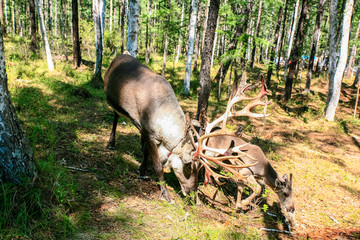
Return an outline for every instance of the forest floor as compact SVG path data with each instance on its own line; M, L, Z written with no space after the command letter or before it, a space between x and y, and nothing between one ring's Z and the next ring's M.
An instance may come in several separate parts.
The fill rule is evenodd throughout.
M38 186L50 195L42 194L42 207L52 209L47 215L51 220L46 223L35 218L27 224L27 234L22 235L13 230L6 236L35 239L360 239L360 116L353 118L356 90L350 87L351 79L345 79L335 122L329 122L323 119L327 85L323 78L313 80L312 91L309 95L302 95L303 81L295 85L292 100L285 104L278 100L283 94L284 84L274 76L272 81L279 82L276 92L271 93L274 103L267 108L271 116L264 119L237 119L232 121L233 125L246 124L245 130L262 149L274 168L280 175L292 173L297 225L290 233L266 231L262 228L290 231L281 212L276 194L270 190L266 197L257 199L258 207L246 212L235 212L235 186L230 182L222 187L214 199L215 187L210 185L206 187L200 182L202 205L195 205L192 197L182 197L177 180L172 173L166 175L166 182L176 203L172 204L158 200L160 194L155 173L148 183L137 179L137 170L142 158L139 132L128 120L120 119L118 124L116 150L112 151L106 148L112 125L112 112L107 103L102 89L91 89L88 84L92 74L91 68L84 66L77 70L73 70L70 63L64 63L61 59L56 61L56 71L49 74L41 61L18 64L9 57L8 66L9 85L13 103L33 146L39 173ZM208 117L212 118L222 113L226 105L225 97L219 104L212 96L209 103ZM196 92L192 98L177 97L184 111L195 114L197 103ZM166 76L178 94L183 76L169 69ZM265 67L259 65L259 70L248 76L248 82L254 83L258 73L264 71ZM149 66L158 72L158 66Z

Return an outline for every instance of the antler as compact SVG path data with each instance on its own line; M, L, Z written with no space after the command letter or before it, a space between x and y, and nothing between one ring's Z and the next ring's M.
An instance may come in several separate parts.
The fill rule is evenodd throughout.
M257 160L239 149L247 144L221 149L216 149L206 146L207 139L217 136L230 136L241 137L241 131L233 132L227 130L226 125L227 119L237 116L262 117L270 116L266 112L266 106L271 103L265 99L265 103L260 99L265 96L268 92L266 89L263 76L261 76L262 80L262 87L260 93L255 97L248 97L244 95L244 92L255 87L257 85L250 85L246 83L246 79L241 81L235 95L232 99L229 99L225 113L221 116L210 123L205 122L205 134L198 139L198 146L194 156L196 158L201 162L205 169L205 185L209 182L211 182L211 175L217 184L221 185L225 183L219 181L220 178L234 178L238 180L242 180L246 178L237 171L238 168L245 168L253 166L257 164L257 162L249 165L245 165L240 161L234 160L245 156L255 161ZM240 101L250 101L242 110L232 112L233 106ZM259 105L264 106L264 114L262 114L251 112L252 109ZM217 168L218 165L223 168L230 174L220 174L213 171L212 168ZM215 132L211 132L215 126L221 123L221 129ZM224 162L226 161L230 162L230 164ZM235 152L235 156L231 154ZM210 152L212 156L209 156Z

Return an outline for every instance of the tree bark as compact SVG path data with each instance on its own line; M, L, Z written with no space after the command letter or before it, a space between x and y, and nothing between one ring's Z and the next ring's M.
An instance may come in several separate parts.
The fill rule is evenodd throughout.
M149 62L150 53L149 42L149 32L150 16L150 0L147 0L147 5L146 10L147 8L146 25L146 31L145 48L145 65L147 66Z
M285 60L284 73L284 79L286 79L289 62L291 50L292 50L293 41L295 33L295 31L297 23L297 15L300 2L300 0L297 0L295 6L294 12L292 20L292 25L289 39L288 40L288 47L286 56Z
M309 93L310 91L311 81L314 63L314 60L317 48L317 43L319 38L321 22L324 9L324 4L326 0L319 0L317 14L316 18L314 34L312 40L311 54L310 55L308 66L306 78L306 86L304 92L305 93Z
M359 36L360 30L360 19L359 17L358 25L356 33L354 40L354 43L352 47L351 55L349 59L347 70L347 77L349 78L351 76L353 63L354 61L354 57L356 53L356 43Z
M256 49L256 38L258 38L260 27L261 16L262 12L262 8L263 0L260 0L259 5L257 20L255 28L255 32L254 35L255 37L253 43L253 48L251 53L250 62L250 67L253 68L254 66L255 55Z
M138 49L137 42L139 28L138 27L138 21L140 13L140 5L139 7L140 1L138 0L129 0L128 17L127 41L127 51L129 51L132 56L136 58Z
M201 25L201 8L199 5L198 10L198 15L196 31L196 36L195 45L194 54L195 54L194 58L194 62L193 71L196 71L197 67L198 58L199 54L200 35Z
M182 37L181 32L179 33L178 44L176 50L176 57L175 64L177 64L179 60L179 57L181 50ZM182 10L181 17L180 26L180 30L181 30L183 26L184 14L184 3L182 3Z
M33 157L32 150L26 137L11 101L8 89L6 69L5 58L4 45L2 36L3 32L2 26L0 23L0 183L5 182L21 183L25 177L33 178L36 174L36 170L33 161Z
M80 46L79 31L78 12L78 0L72 0L72 15L73 35L73 64L75 68L76 68L80 67L81 63L81 53Z
M337 50L336 52L337 47L336 42L336 38L337 32L336 34L337 26L337 14L338 0L331 0L330 3L330 18L329 39L329 58L327 74L330 82L330 79L333 79L333 75L335 74L335 64L337 56ZM329 88L329 92L330 91L334 90L331 88ZM328 95L333 95L329 93L328 93Z
M303 0L302 5L302 7L299 20L299 24L297 30L294 46L291 52L291 62L289 66L289 73L286 78L284 100L287 101L291 98L292 88L293 82L296 76L296 67L299 61L299 59L301 55L301 49L304 36L305 32L305 28L307 23L307 19L309 18L309 9L308 0Z
M126 1L125 0L121 0L120 7L122 9L119 9L120 17L121 15L119 22L120 20L120 29L121 45L121 53L125 52L124 51L124 38L125 18Z
M186 97L190 95L190 87L191 69L192 61L194 46L195 36L196 26L196 22L198 7L198 3L199 4L198 0L192 0L191 7L192 5L190 23L189 36L189 40L187 58L186 65L186 69L184 82L183 93Z
M169 36L170 20L170 14L171 4L171 0L168 0L168 11L169 11L167 15L167 25L165 39L164 51L163 58L162 75L163 76L165 75L166 65L167 56L169 40Z
M94 75L91 81L90 85L94 88L99 88L103 85L103 81L101 71L102 66L103 50L103 44L104 28L105 4L105 0L93 0L93 9L94 25L95 35L96 57L96 61L94 71Z
M29 10L30 32L31 38L30 49L35 55L37 52L38 48L36 36L36 27L35 10L35 1L33 0L29 0Z
M281 24L282 17L283 13L283 7L281 6L279 10L278 17L277 25L276 26L274 35L273 46L271 47L270 56L270 63L268 67L266 85L267 83L267 87L270 88L271 78L275 57L275 50L278 40Z
M35 3L36 5L39 18L40 27L43 41L44 47L45 45L45 49L47 60L48 68L50 72L54 70L54 65L52 59L50 47L48 40L44 22L43 14L41 6L39 3L39 0L35 0Z
M216 27L216 22L218 15L220 4L220 0L211 0L208 14L208 18L205 37L204 44L202 48L201 59L202 59L201 63L200 76L199 75L200 81L200 88L198 102L198 106L197 111L196 118L199 119L200 111L204 108L207 112L208 104L208 100L210 95L211 87L210 69L212 52L214 42L214 38Z
M341 84L346 64L348 53L349 38L350 34L351 27L351 19L353 11L354 0L347 0L345 8L344 13L341 36L340 53L339 61L335 73L329 82L329 88L326 107L325 112L325 118L329 121L334 121L336 109L339 101L341 88Z
M285 4L284 17L283 21L282 22L282 31L280 39L280 47L278 53L278 62L276 66L277 77L279 77L280 65L280 61L282 56L283 48L283 44L285 36L285 29L287 21L288 4L288 0L286 0Z

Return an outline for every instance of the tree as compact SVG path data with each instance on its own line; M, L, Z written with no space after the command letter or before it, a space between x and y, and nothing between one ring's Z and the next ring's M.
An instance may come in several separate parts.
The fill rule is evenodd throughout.
M339 61L336 70L335 74L329 80L329 87L327 99L327 104L325 110L325 118L329 121L334 121L337 105L339 101L340 96L341 84L345 68L348 55L348 51L351 21L352 14L353 12L354 0L346 0L346 6L344 11L342 27L341 36L340 52Z
M138 26L138 20L140 13L139 0L129 0L128 19L127 40L127 51L129 51L132 56L136 58L137 57L138 45L137 47L138 31L139 31Z
M99 88L103 83L101 72L102 65L103 49L103 42L105 23L105 0L93 0L93 12L94 24L95 36L96 56L96 60L94 72L94 75L91 81L90 85L95 88Z
M220 4L220 0L211 0L208 14L208 18L205 37L204 44L202 49L201 58L200 81L200 88L199 95L197 112L196 117L198 119L200 115L200 111L204 108L206 112L208 105L208 100L210 95L211 85L210 71L212 52L216 27L216 21L218 17L219 10Z
M326 0L319 0L317 12L314 34L312 40L311 54L310 55L308 66L306 78L306 86L304 92L305 93L309 93L310 91L311 81L314 63L315 53L316 55L316 50L320 32L320 27L322 19L322 17L324 9L324 4Z
M189 36L189 40L187 58L186 65L186 69L184 82L183 93L186 97L190 95L190 84L191 70L192 60L194 48L195 33L196 27L196 22L198 7L198 0L192 0L191 7L192 5L190 23Z
M329 57L328 68L327 73L328 79L333 79L333 75L335 74L335 64L337 56L336 45L337 22L337 16L338 0L331 0L330 3L330 16L329 37ZM329 88L329 92L330 91L334 90L331 88ZM328 95L332 95L332 94L328 92Z
M280 6L278 15L278 19L277 24L275 30L274 36L273 45L271 48L270 57L270 63L268 67L266 84L267 84L268 87L270 87L271 79L275 57L275 49L278 41L281 24L282 17L283 13L283 8L284 7Z
M292 49L293 41L295 33L295 31L297 23L297 17L298 9L300 4L300 0L296 0L296 2L293 15L291 29L290 36L288 40L288 47L285 59L284 74L284 79L286 80L288 66L289 64L290 54Z
M2 37L3 33L2 25L0 23L0 182L8 182L21 183L24 177L29 177L31 178L35 176L36 172L35 166L33 162L33 155L27 139L18 119L14 108L11 101L7 83L7 77L5 59L4 46Z
M305 32L306 22L309 17L309 9L308 0L303 0L302 3L302 7L299 20L296 36L293 49L292 50L290 55L291 57L291 62L289 66L289 73L286 77L285 88L284 100L287 101L291 98L291 95L293 82L296 76L296 68L299 61L299 59L301 55L301 49Z
M29 13L30 29L31 41L30 46L30 50L34 53L36 53L38 49L37 41L36 36L36 27L35 10L35 1L33 0L29 0Z
M167 0L168 4L167 9L168 7L167 19L165 39L164 51L163 58L162 74L160 75L164 76L165 74L166 64L168 48L169 41L169 37L170 19L171 1L172 0Z
M357 29L354 40L354 43L352 47L351 55L349 59L347 70L347 77L349 78L352 74L351 75L352 71L352 68L354 60L354 57L356 53L356 43L359 36L360 30L360 19L359 17Z
M260 28L260 23L261 19L262 9L263 0L260 0L259 4L257 20L255 29L253 45L254 45L251 53L250 62L250 67L252 68L254 67L254 63L256 48L256 44L255 44L259 34Z
M81 56L80 45L79 32L78 13L78 0L72 0L72 14L73 34L73 64L75 68L80 67L81 63Z
M45 51L47 59L48 68L50 72L54 70L54 64L53 64L51 52L50 47L48 40L46 31L45 27L43 14L41 6L39 3L39 0L35 0L35 2L38 14L40 27L42 37L44 46L45 46Z

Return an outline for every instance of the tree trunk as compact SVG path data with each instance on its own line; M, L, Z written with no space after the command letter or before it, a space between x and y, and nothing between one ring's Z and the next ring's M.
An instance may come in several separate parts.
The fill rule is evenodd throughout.
M282 17L283 13L283 10L282 5L279 10L278 17L277 25L276 26L274 35L273 46L271 47L270 56L270 63L268 67L266 84L270 89L271 77L273 68L275 57L275 50L278 40L281 24Z
M121 45L121 55L124 51L124 38L125 18L126 1L125 0L121 0L119 12L121 17L120 18L120 29Z
M254 66L255 55L256 49L256 41L258 37L260 28L260 23L261 19L262 9L263 0L260 0L259 5L257 20L255 30L254 36L255 36L253 43L253 48L251 53L250 62L250 67L253 68Z
M10 94L8 90L4 46L2 35L3 35L2 25L0 23L0 134L0 183L5 182L21 183L25 176L26 177L33 178L36 174L35 166L33 162L33 156L31 148L18 119L10 98Z
M330 19L329 40L329 57L328 68L327 73L329 82L331 78L332 80L335 73L335 64L337 56L336 36L337 32L337 14L338 0L331 0L330 3ZM332 88L329 88L329 92L333 90ZM328 95L332 95L332 93L328 93Z
M8 23L7 8L7 0L4 0L4 5L5 19L5 25L6 23L5 30L5 34L8 33L8 27L9 23Z
M178 43L176 51L176 57L175 64L177 64L179 60L179 57L181 50L182 37L181 32L179 34ZM184 14L184 3L182 3L182 10L181 17L180 28L181 30L183 26Z
M352 87L355 87L359 82L360 65L359 64L357 71L354 81L352 85Z
M329 88L326 107L325 112L325 118L329 121L334 121L336 109L339 101L341 88L341 84L346 64L348 53L349 38L350 34L351 27L351 18L353 12L354 0L347 0L345 9L344 13L341 36L340 53L339 61L335 73L329 82Z
M312 45L311 52L309 60L306 78L306 86L304 92L305 93L310 93L311 80L312 76L313 69L314 63L315 53L316 55L317 43L319 38L321 22L324 9L324 4L326 0L319 0L318 6L316 19L315 26L314 34L312 40Z
M191 72L192 58L193 54L195 37L196 26L196 22L198 7L198 3L199 4L198 0L192 0L191 7L192 5L190 23L189 36L189 40L187 58L186 65L186 69L184 82L183 93L186 97L190 95L190 84Z
M149 62L150 53L149 42L149 32L150 16L150 0L147 0L147 9L146 26L146 31L145 48L145 65L147 66Z
M194 62L193 71L196 71L197 67L198 58L199 54L200 35L201 25L201 8L199 5L198 10L198 15L196 31L195 49L194 52L195 56L194 57Z
M72 0L72 15L73 35L73 64L75 68L80 67L81 63L81 53L80 46L79 31L78 12L78 0Z
M113 0L110 0L110 17L109 15L110 19L109 19L110 33L112 30L113 16Z
M100 88L103 84L102 76L101 71L102 66L103 48L104 25L105 4L105 0L93 0L93 4L94 26L95 36L96 56L96 60L94 72L94 76L93 77L90 84L93 88Z
M286 79L288 66L289 64L290 54L292 49L293 41L295 33L295 31L297 23L297 14L300 2L300 0L297 0L296 3L295 7L292 21L292 25L290 35L288 42L288 47L286 56L285 60L284 73L284 79Z
M301 55L301 49L304 36L307 19L309 18L309 9L308 0L303 0L302 5L302 7L299 20L299 24L297 30L294 46L291 52L291 62L289 66L289 73L286 78L284 100L287 101L291 98L291 95L293 82L296 76L296 67L299 61L299 59Z
M16 33L16 28L15 13L15 2L16 1L12 0L12 6L11 10L12 16L12 23L13 35L17 34Z
M4 5L3 0L0 0L0 21L2 24L3 26L4 22L4 12L3 5L3 3Z
M36 36L36 28L35 11L35 1L33 0L29 0L29 10L30 32L31 38L30 49L35 55L37 52L38 48Z
M165 75L166 65L167 55L168 49L169 37L168 37L170 25L170 14L171 4L171 0L168 0L168 11L169 11L167 15L167 25L166 29L165 42L163 58L162 75L163 76Z
M140 5L139 7L140 1L138 0L129 0L128 17L127 41L127 51L129 51L132 56L136 58L138 49L137 42L139 28L138 27L138 21L140 13Z
M53 33L53 6L52 8L53 3L52 0L49 0L49 29L51 33L52 35Z
M359 17L358 25L356 33L354 40L354 43L352 47L351 55L349 59L348 65L347 75L348 79L351 75L352 71L352 66L354 61L354 57L356 53L356 43L359 36L360 28L360 19Z
M281 36L279 40L280 44L280 47L278 53L278 62L276 66L276 71L278 79L279 77L280 65L280 61L282 56L283 50L283 46L285 35L285 29L287 21L288 0L286 0L285 4L284 17L283 21L282 22L282 31Z
M39 3L39 0L35 0L35 3L36 5L39 18L39 22L42 36L44 47L45 45L45 49L47 60L48 68L50 72L54 70L54 65L52 59L50 47L47 36L46 30L45 28L43 14L41 6Z
M211 87L210 69L212 52L214 42L214 38L216 27L216 22L218 15L220 4L220 0L211 0L208 14L208 18L205 37L204 44L202 48L201 59L201 66L199 80L200 78L200 88L198 101L198 105L196 119L199 119L200 112L203 108L207 112L208 104L208 100L210 95Z

